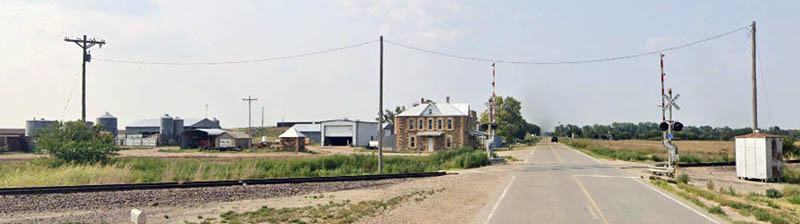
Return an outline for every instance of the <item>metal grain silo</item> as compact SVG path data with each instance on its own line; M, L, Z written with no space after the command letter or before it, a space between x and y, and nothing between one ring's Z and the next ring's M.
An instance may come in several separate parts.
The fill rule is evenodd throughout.
M211 121L216 125L216 128L221 128L220 123L220 121L215 117L213 117Z
M117 118L112 115L108 112L106 112L106 113L96 119L96 121L97 125L101 125L100 131L106 131L113 134L116 138L118 132L117 125Z
M170 144L170 140L174 140L174 119L167 114L164 115L164 116L160 118L160 141L162 145L166 145Z
M30 137L34 135L36 131L57 123L57 121L53 120L46 120L43 118L39 120L34 119L26 121L25 130L25 135L26 137Z
M184 129L184 120L178 116L175 116L174 121L174 129L173 134L174 132L176 142L180 142Z

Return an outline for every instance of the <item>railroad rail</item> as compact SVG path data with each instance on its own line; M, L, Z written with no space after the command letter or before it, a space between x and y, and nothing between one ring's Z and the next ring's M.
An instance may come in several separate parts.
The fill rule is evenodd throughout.
M264 179L236 180L210 181L176 182L145 183L129 184L80 185L66 186L31 187L13 188L0 188L0 195L21 195L44 194L66 193L89 192L116 191L159 189L192 188L207 187L220 187L224 186L282 184L293 183L345 182L354 181L368 181L390 179L413 178L419 178L441 176L446 175L446 172L425 172L423 173L389 174L373 175L344 176L326 177L290 178Z

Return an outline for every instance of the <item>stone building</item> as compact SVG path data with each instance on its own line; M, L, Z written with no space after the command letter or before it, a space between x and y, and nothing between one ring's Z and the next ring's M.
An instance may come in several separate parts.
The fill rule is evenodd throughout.
M426 103L423 98L420 104L400 114L396 115L395 120L395 132L397 140L397 148L401 149L433 152L439 150L458 149L464 147L478 147L478 142L475 137L477 122L477 117L475 111L470 110L469 104L463 103L451 104L448 96L445 103Z
M279 136L280 140L281 147L280 147L282 151L291 151L302 152L306 151L305 142L306 136L299 132L293 128L291 128Z

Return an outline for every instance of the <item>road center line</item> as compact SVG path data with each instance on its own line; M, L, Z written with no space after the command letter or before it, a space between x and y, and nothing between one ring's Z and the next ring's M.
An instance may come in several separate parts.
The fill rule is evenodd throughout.
M508 184L501 195L500 196L496 203L493 207L489 214L485 223L488 224L492 218L495 212L504 198L514 181L516 177L517 176L512 176L512 177Z
M663 192L647 184L640 180L633 180L643 185L667 198L668 198L677 203L689 209L699 215L716 224L720 224L717 221L691 207Z
M534 153L539 146L537 146L533 148L529 154L529 156L525 161L525 163L528 163L533 156Z
M577 182L580 188L581 188L585 195L589 200L591 204L597 211L600 217L604 224L609 224L609 223L604 216L603 212L602 212L598 206L594 201L586 189L583 185L578 179L575 175L572 175L573 179Z
M553 153L557 159L558 162L561 162L560 156L556 153L551 144L549 147L550 149Z

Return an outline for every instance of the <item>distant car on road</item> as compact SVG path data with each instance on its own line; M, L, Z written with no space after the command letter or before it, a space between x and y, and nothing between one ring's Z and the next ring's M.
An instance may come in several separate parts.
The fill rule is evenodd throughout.
M551 142L556 143L558 143L558 137L554 136L551 138Z

